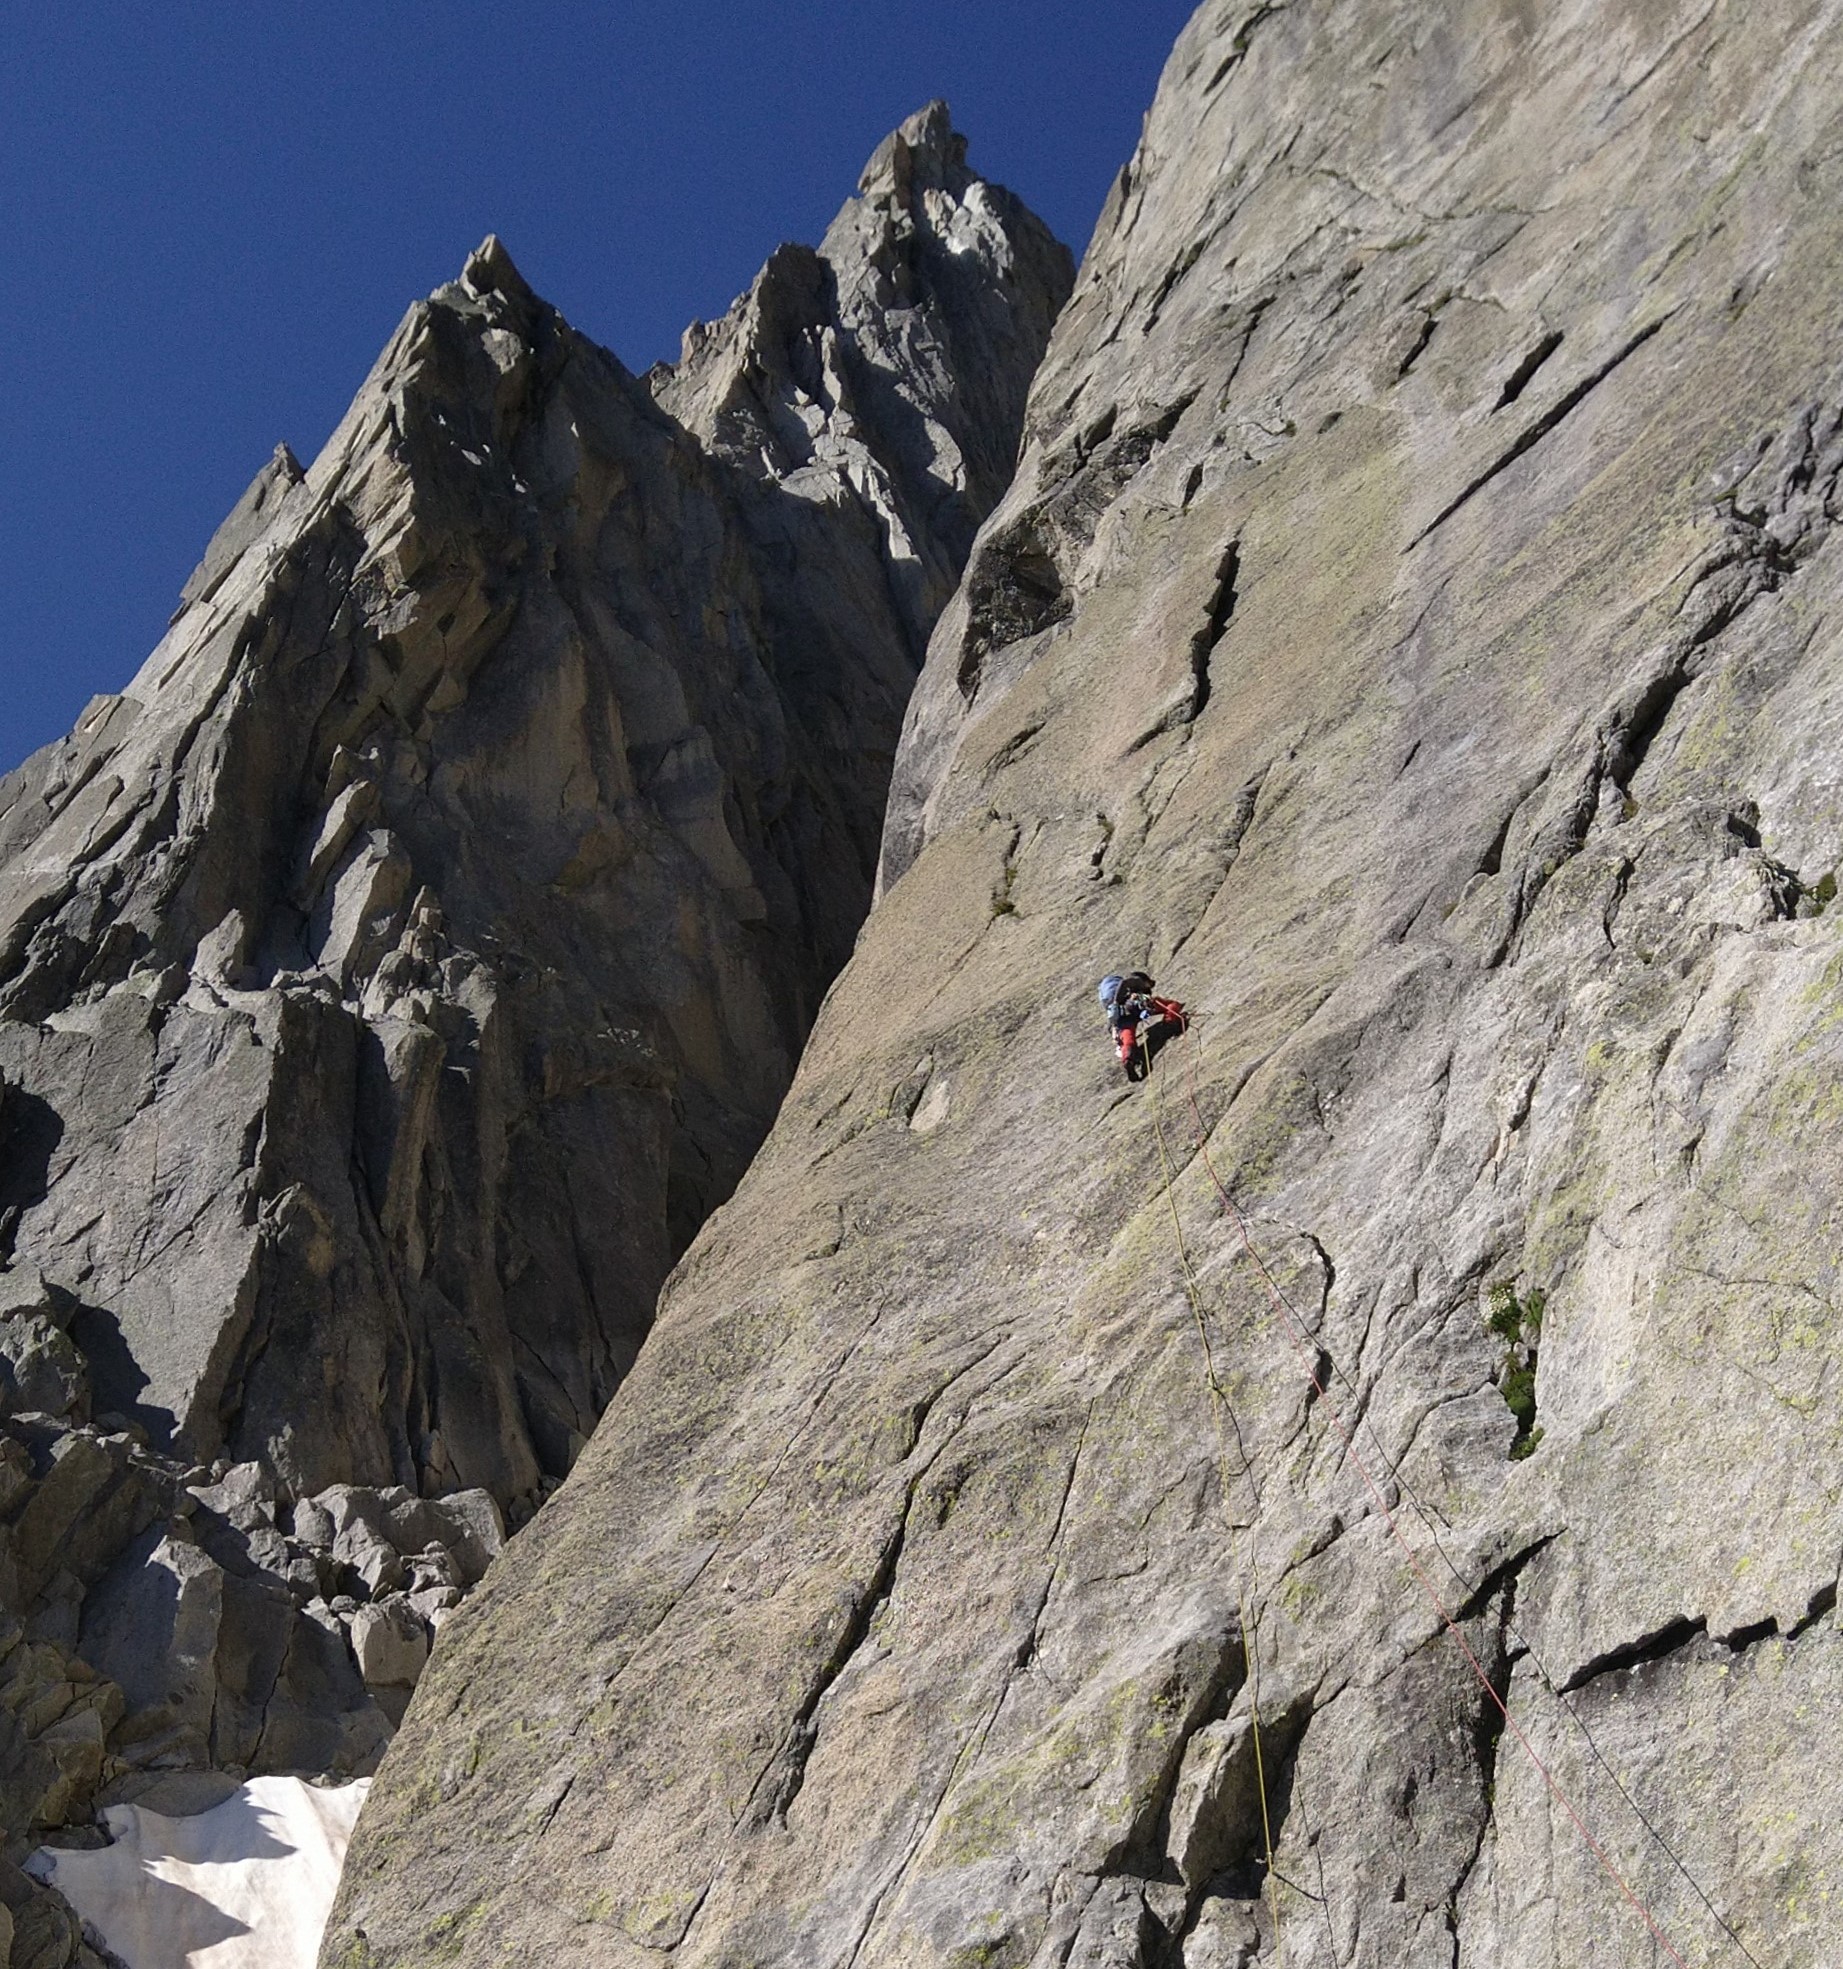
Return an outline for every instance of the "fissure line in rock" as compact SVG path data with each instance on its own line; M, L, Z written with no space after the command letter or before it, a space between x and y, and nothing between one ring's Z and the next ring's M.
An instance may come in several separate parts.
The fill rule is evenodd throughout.
M1216 1370L1200 1289L1189 1254L1176 1201L1174 1177L1162 1115L1161 1085L1154 1085L1153 1115L1160 1156L1164 1195L1170 1214L1188 1302L1197 1328L1217 1435L1220 1495L1236 1582L1237 1612L1246 1664L1252 1738L1264 1853L1264 1873L1279 1969L1285 1969L1285 1948L1261 1722L1258 1638L1248 1613L1247 1573L1236 1561L1237 1524L1232 1509L1225 1423L1234 1430L1244 1472L1259 1508L1258 1488L1238 1422ZM1143 1077L1149 1075L1153 1059L1143 1023L1136 1029ZM1246 1545L1250 1568L1256 1563L1251 1539Z
M1196 1136L1195 1146L1225 1211L1230 1217L1313 1390L1343 1442L1347 1458L1363 1482L1414 1577L1491 1704L1497 1710L1543 1782L1605 1872L1643 1922L1660 1950L1680 1969L1690 1969L1686 1958L1673 1944L1653 1912L1628 1881L1514 1717L1403 1532L1397 1516L1356 1445L1354 1434L1325 1386L1330 1370L1321 1367L1323 1349L1309 1347L1294 1311L1255 1246L1245 1217L1213 1164L1196 1088L1196 1060L1193 1052L1188 1093ZM1173 1181L1155 1089L1154 1115L1164 1166L1166 1192L1175 1223L1177 1217ZM1206 1351L1211 1390L1221 1392ZM1201 1326L1200 1305L1192 1301ZM1262 1778L1263 1812L1265 1816L1265 1786ZM1273 1878L1269 1845L1269 1880ZM1191 1278L1186 1254L1186 1277Z
M1754 1969L1765 1967L1722 1913L1690 1867L1640 1803L1604 1753L1584 1718L1568 1699L1569 1690L1556 1681L1530 1638L1506 1609L1504 1630L1519 1643L1543 1685L1579 1733L1587 1750L1650 1840L1659 1848L1720 1930ZM1428 1512L1370 1426L1380 1464L1414 1512L1432 1548L1462 1594L1461 1607L1482 1602L1494 1586L1550 1541L1552 1534L1499 1565L1474 1587L1448 1555ZM1203 1158L1213 1177L1197 1090L1197 1055L1193 1052L1190 1062L1188 1096ZM1320 1344L1317 1357L1359 1405L1362 1394L1332 1353ZM1243 1239L1271 1294L1281 1291L1250 1241L1243 1224ZM1241 1213L1229 1206L1239 1221Z

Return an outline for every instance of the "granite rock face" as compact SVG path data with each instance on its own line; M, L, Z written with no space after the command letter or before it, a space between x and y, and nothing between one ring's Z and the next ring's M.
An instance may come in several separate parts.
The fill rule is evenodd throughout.
M8 1337L0 1379L31 1406L80 1353L96 1409L191 1457L259 1459L294 1497L342 1483L485 1492L519 1512L565 1472L641 1343L665 1272L765 1134L815 1010L867 908L890 761L927 634L1015 452L1025 390L1073 273L1067 254L1018 202L966 171L963 145L938 104L888 141L818 254L785 248L738 308L647 387L533 296L496 240L406 319L313 468L278 452L212 541L165 639L130 686L0 785L0 1258L59 1295L56 1328Z
M445 1635L365 1808L321 1959L340 1968L527 1961L1120 1969L1265 1963L1561 1969L1601 1960L1825 1964L1843 1879L1843 1814L1827 1725L1843 1695L1835 1291L1843 858L1843 372L1835 330L1843 240L1843 18L1835 5L1613 0L1594 8L1359 0L1208 0L1182 36L1032 391L1024 461L935 634L896 768L877 908L820 1018L769 1143L674 1274L646 1347L573 1474ZM1092 999L1100 972L1144 964L1197 1015L1140 1089L1122 1083ZM1668 1942L1601 1867L1526 1750L1536 1753Z
M162 644L123 695L95 702L72 735L0 782L0 1958L27 1969L98 1960L71 1908L19 1869L35 1847L95 1844L95 1810L205 1811L249 1772L358 1777L375 1768L439 1634L535 1502L562 1477L642 1339L666 1268L739 1174L774 1112L811 1019L868 906L889 765L928 633L1015 455L1027 386L1074 273L1067 254L1017 201L965 170L964 145L937 104L886 143L818 254L786 248L726 322L690 336L685 364L640 382L533 296L496 240L406 320L315 466L278 451L212 540ZM799 308L760 309L784 264L801 269ZM739 442L752 407L776 426L766 450Z
M688 329L680 362L648 374L657 399L716 454L752 479L799 490L804 497L856 505L884 535L893 602L918 654L956 586L977 528L1012 482L1033 364L1025 353L1043 351L1074 274L1067 252L1012 194L968 171L965 141L938 100L885 139L818 249L783 245L726 319Z

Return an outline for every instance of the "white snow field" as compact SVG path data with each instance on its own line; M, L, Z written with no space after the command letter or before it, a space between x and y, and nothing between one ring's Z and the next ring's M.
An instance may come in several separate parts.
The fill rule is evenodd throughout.
M370 1779L324 1789L292 1777L264 1776L252 1779L215 1808L180 1819L132 1805L109 1807L102 1816L115 1843L92 1851L44 1849L33 1857L32 1872L58 1889L130 1969L313 1969L350 1837Z

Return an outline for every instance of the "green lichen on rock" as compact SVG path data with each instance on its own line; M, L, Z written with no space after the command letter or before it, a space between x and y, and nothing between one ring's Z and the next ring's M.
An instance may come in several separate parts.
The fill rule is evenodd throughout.
M1539 1345L1547 1294L1537 1287L1520 1298L1512 1281L1500 1280L1488 1288L1485 1324L1488 1332L1502 1344L1504 1351L1498 1373L1498 1387L1518 1427L1509 1452L1515 1461L1533 1454L1544 1433L1536 1424L1537 1403L1536 1392Z

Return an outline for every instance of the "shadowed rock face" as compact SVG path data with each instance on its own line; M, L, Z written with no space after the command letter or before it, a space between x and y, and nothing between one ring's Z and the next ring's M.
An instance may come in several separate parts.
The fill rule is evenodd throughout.
M568 1483L445 1634L357 1829L325 1962L1016 1966L1474 1963L1533 1969L1652 1957L1645 1929L1541 1781L1408 1570L1333 1410L1509 1712L1687 1962L1740 1961L1691 1879L1762 1962L1826 1962L1843 1854L1827 1717L1843 1689L1831 1258L1843 1179L1836 1137L1843 692L1843 372L1837 349L1843 21L1836 6L1616 0L1591 9L1210 0L1185 31L1032 391L1025 460L935 634L898 759L878 907L825 1007L769 1144L677 1270L643 1354ZM1198 1015L1139 1090L1124 1086L1092 1003L1096 976L1142 963ZM1255 1664L1275 1854L1267 1870L1254 1780ZM1247 1215L1258 1271L1200 1161L1202 1144Z
M213 540L167 636L131 685L0 785L0 1253L77 1302L68 1330L91 1362L96 1404L196 1457L257 1456L297 1495L337 1482L483 1488L516 1508L565 1471L641 1342L666 1268L737 1178L773 1116L812 1016L867 907L890 758L927 633L1014 455L1026 386L1073 273L1066 253L1012 197L966 171L963 145L937 104L887 142L819 253L785 248L726 322L693 332L684 364L641 383L533 296L495 240L404 322L313 468L278 453Z

